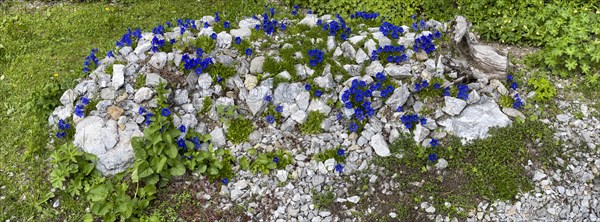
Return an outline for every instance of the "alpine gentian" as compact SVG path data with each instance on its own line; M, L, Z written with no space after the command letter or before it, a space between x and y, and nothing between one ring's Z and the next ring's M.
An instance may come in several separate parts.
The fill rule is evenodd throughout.
M305 84L305 86L304 87L306 91L309 91L311 89L311 85L309 84Z
M518 86L519 85L515 82L512 82L511 86L510 87L511 89L516 90Z
M215 33L213 33L209 36L214 40L218 39L217 38L217 34Z
M279 113L282 113L283 112L283 108L282 105L278 104L275 108L275 111Z
M423 89L424 88L426 88L430 85L429 84L427 80L424 80L421 85Z
M356 132L358 130L358 126L357 124L353 122L353 123L350 124L349 129L350 132Z
M241 37L237 36L235 39L235 43L239 45L239 43L240 45L242 41Z
M170 110L167 108L162 108L161 111L161 115L167 117L171 114Z
M186 148L185 140L181 138L180 137L177 141L178 147L182 148Z
M89 104L90 101L89 100L87 97L83 97L80 99L82 104L85 105Z
M437 159L437 155L435 154L429 154L428 156L428 160L432 162L435 162Z
M335 167L335 171L340 172L338 173L342 173L344 166L341 164L337 164Z
M339 156L343 156L345 154L345 150L340 148L337 150L337 155Z
M343 118L343 116L341 112L338 112L336 118L338 121L342 120Z
M225 29L229 29L230 27L230 22L229 21L225 21L224 24L223 23Z
M513 75L508 75L507 77L507 81L512 82L513 80Z
M110 58L114 57L113 52L111 49L107 54L107 57Z
M269 104L272 100L272 96L268 95L264 97L264 101L269 102Z
M186 126L184 125L180 125L180 127L178 128L182 133L186 132Z
M433 138L430 142L430 145L433 147L435 147L439 145L438 140L434 139Z
M252 49L248 48L245 50L245 54L248 56L251 56L253 52Z
M217 12L215 12L215 16L214 20L215 22L219 22L220 20L219 13Z
M84 115L84 106L82 105L77 105L74 111L74 114L79 117L82 118Z
M273 160L273 162L278 163L279 162L279 158L278 157L274 157Z
M423 117L420 119L421 126L422 125L426 125L427 123L427 119Z
M322 91L320 90L315 90L315 96L317 97L321 97L322 93Z
M386 80L386 78L385 74L384 74L381 72L380 72L376 74L376 78L380 81L382 82Z
M440 84L436 82L436 84L435 82L433 86L435 90L436 88L436 90L439 89L440 89L441 85Z
M267 123L272 124L275 122L275 119L273 115L269 115L265 117L267 122Z
M154 115L151 113L147 113L146 116L145 123L146 125L150 125L152 121L151 122L151 117Z
M395 111L398 112L404 112L402 105L400 105L400 107L399 105Z
M346 102L345 104L345 108L350 109L354 106L353 105L352 102Z
M139 115L141 115L147 111L142 107L139 107L138 112Z
M228 178L223 178L221 181L223 185L227 185L229 182Z
M65 138L66 137L66 133L64 132L57 132L56 135L57 138L60 139Z
M443 92L443 96L451 96L451 94L449 90L451 88L447 87L445 88L444 88Z

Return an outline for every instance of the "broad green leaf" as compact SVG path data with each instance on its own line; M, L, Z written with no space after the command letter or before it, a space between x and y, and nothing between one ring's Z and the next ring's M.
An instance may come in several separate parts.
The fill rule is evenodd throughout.
M129 196L127 195L122 195L118 197L117 196L116 207L116 212L119 212L125 218L129 218L133 212L133 202Z
M215 168L211 166L211 167L208 168L208 174L214 176L214 175L218 175L219 172L218 169Z
M172 144L171 144L167 146L165 150L164 150L166 155L170 158L176 158L177 156L177 149L176 145Z
M94 222L94 219L92 214L90 213L86 213L83 218L83 221L86 222Z
M201 174L205 173L207 169L207 165L203 163L202 163L198 166L197 171L197 172Z
M175 176L180 176L184 174L186 170L184 165L183 164L180 164L176 165L170 169L172 175Z
M249 168L250 162L245 156L243 157L239 160L239 163L242 170L247 170Z
M165 156L161 156L160 159L156 165L156 172L160 173L162 171L165 164L167 160L167 157Z
M89 191L88 198L89 199L93 202L97 202L106 199L111 191L111 190L108 186L110 185L107 183L102 183L104 184L99 184L94 187Z
M139 165L137 171L138 169L138 178L144 178L149 176L153 174L154 172L147 162L144 161Z

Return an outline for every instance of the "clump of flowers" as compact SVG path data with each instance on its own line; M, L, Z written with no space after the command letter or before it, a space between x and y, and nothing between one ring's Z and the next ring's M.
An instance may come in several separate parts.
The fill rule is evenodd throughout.
M519 96L519 94L515 94L514 98L515 100L513 104L513 108L517 109L521 109L524 105L523 102Z
M63 119L59 119L58 124L58 128L60 130L56 133L56 137L60 139L63 138L65 138L67 134L66 135L66 131L70 129L70 124L65 122Z
M131 29L128 29L127 33L126 33L122 36L121 40L116 42L116 46L118 47L131 46L133 47L134 40L138 40L142 38L141 29L140 30L139 28L134 31L131 31Z
M292 14L293 16L297 16L299 8L299 7L300 6L297 5L293 6Z
M391 23L387 22L383 22L381 26L379 27L379 31L381 31L384 35L392 38L393 39L398 39L400 35L404 34L404 30L401 26L397 26Z
M440 33L438 32L437 31L438 35L434 36L433 34L426 35L428 36L422 35L416 39L415 37L415 42L413 47L415 52L419 52L421 50L425 51L428 55L429 54L436 50L436 47L433 41L436 37L438 38L442 36L438 34Z
M457 98L465 100L468 100L469 89L468 85L462 84L458 84L457 87L458 91L457 96Z
M373 93L379 91L381 96L385 98L392 94L394 90L394 87L390 85L383 87L383 83L386 79L385 74L379 72L376 76L376 81L370 84L368 84L364 81L356 79L352 81L351 87L343 92L341 99L344 104L345 108L349 109L353 109L354 113L353 112L352 118L356 120L360 123L367 118L372 116L375 114L375 110L371 106L371 98L373 97ZM359 127L356 122L352 122L349 128L350 132L356 132Z
M151 50L156 53L157 52L159 51L159 48L161 48L165 46L165 42L164 39L160 39L156 36L154 36L151 43L152 43L152 47Z
M269 124L273 124L280 119L281 115L283 111L283 106L280 104L275 105L273 102L273 97L270 95L268 95L263 98L263 100L268 103L266 111L261 115L265 117L265 121Z
M262 20L260 25L256 25L255 28L257 31L262 29L268 35L270 35L276 32L280 29L284 32L286 28L285 24L281 23L278 21L274 19L270 19L268 14L266 11L262 16ZM270 8L270 13L272 18L275 14L274 8Z
M186 20L181 19L177 19L177 24L180 29L180 34L183 35L183 32L184 34L186 30L191 29L197 29L195 20L186 19ZM215 17L215 22L218 22L216 18ZM218 18L218 14L217 12L217 16Z
M182 59L184 67L187 70L194 69L195 73L199 75L203 73L203 71L207 69L210 65L214 64L211 58L207 58L201 59L203 52L201 48L198 48L196 52L196 56L195 58L191 58L187 53L182 56Z
M362 11L358 11L353 14L350 15L350 18L353 19L357 18L361 18L365 20L372 20L376 19L379 15L379 13L370 13Z
M85 113L84 108L85 110L85 106L89 104L89 99L85 97L83 97L80 99L80 103L75 107L74 114L79 117L82 118L84 117Z
M85 59L83 65L83 72L85 73L89 73L91 69L92 62L95 68L99 63L99 59L98 59L95 54L99 51L98 50L97 48L93 48L90 53Z
M323 51L316 49L312 49L308 51L308 55L310 58L309 65L312 67L314 67L323 62L323 58L324 54Z
M385 57L385 61L389 63L400 63L406 61L408 58L406 54L405 53L405 47L403 46L399 46L387 45L383 47L381 47L381 46L371 52L371 60L374 61L380 58L384 59Z
M339 36L342 41L345 41L347 38L351 33L351 28L347 27L347 26L343 18L338 14L336 15L337 21L333 20L328 23L324 23L320 20L316 21L318 25L322 25L322 29L326 31L329 31L329 35L332 36Z
M426 124L426 119L424 118L420 118L418 114L405 114L401 116L401 121L404 125L406 128L410 130L414 128L415 125L420 123L424 125Z

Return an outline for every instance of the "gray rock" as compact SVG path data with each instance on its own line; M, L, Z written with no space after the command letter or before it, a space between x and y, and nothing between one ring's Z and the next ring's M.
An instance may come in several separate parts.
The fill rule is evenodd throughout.
M526 116L524 114L517 110L513 108L510 108L506 107L502 109L503 112L510 117L515 118L520 118L521 120L525 120L526 118Z
M409 64L401 65L403 66L392 64L393 63L388 63L385 68L385 72L390 76L400 79L409 78L413 76L411 71L411 67Z
M246 27L242 27L244 28L234 29L233 28L230 32L231 36L235 37L239 37L243 38L246 37L250 37L251 33L251 29Z
M141 55L147 52L152 48L152 44L149 42L147 42L143 44L138 44L135 50L134 51L135 54L140 55Z
M444 112L452 116L456 116L456 115L460 114L467 104L464 100L453 97L447 96L444 97L445 101L445 105L442 109Z
M270 95L270 91L268 87L264 86L258 86L250 91L246 99L246 102L249 108L253 115L255 115L259 112L263 105L265 96Z
M448 163L445 159L441 158L437 160L439 161L435 164L436 169L441 170L445 169L448 165Z
M300 124L304 123L305 122L307 117L307 113L306 112L302 110L298 110L290 116L290 120L291 119L295 121Z
M405 104L408 99L410 95L410 93L407 86L403 85L398 88L396 88L391 96L386 100L385 104L389 106L394 110L399 106L401 106Z
M117 129L117 122L113 120L104 121L101 117L93 116L84 117L75 127L76 131L74 138L74 145L82 149L83 151L100 157L102 155L113 149L119 140L119 135ZM100 166L96 167L100 169ZM109 172L103 172L104 174Z
M263 73L263 64L265 60L265 57L261 56L257 56L259 57L255 57L251 62L250 67L250 73L255 74L259 74Z
M121 64L116 64L114 65L113 66L112 81L112 85L113 89L117 90L118 89L123 85L125 80L124 77L124 70L125 66Z
M115 90L111 88L105 88L100 91L100 97L103 99L107 100L111 100L115 98L116 98L116 90Z
M292 79L291 78L291 76L289 72L288 71L284 71L280 73L276 76L279 78L282 78L288 80Z
M308 112L313 111L317 111L322 113L326 115L328 115L331 110L331 106L330 108L322 99L313 99L310 104L308 108Z
M340 45L344 57L351 58L349 59L354 59L356 55L356 51L353 47L349 42L346 41Z
M165 67L167 60L167 54L164 52L158 52L153 55L148 63L152 67L159 70Z
M132 147L131 142L132 137L142 137L143 135L139 128L137 124L133 122L126 122L124 130L118 132L119 136L119 140L115 147L106 151L104 154L98 155L98 161L96 167L104 176L108 176L117 174L122 172L132 166L135 159L135 154Z
M74 91L70 89L67 89L63 94L60 99L60 102L65 106L69 105L73 105L73 103L76 99L77 97Z
M297 24L300 25L308 25L309 27L313 27L317 26L317 22L318 18L316 14L306 14L306 16Z
M200 88L200 89L205 90L209 89L212 84L212 77L207 73L203 73L205 74L201 74L198 78L198 84Z
M244 19L240 21L239 20L238 26L241 28L245 28L254 29L255 26L261 24L260 21L252 18L246 18L248 19Z
M371 137L370 141L369 143L374 150L377 155L383 157L388 156L390 155L390 151L388 147L388 145L381 133L378 133Z
M301 110L305 110L308 108L310 99L310 93L306 91L300 91L296 97L295 99L299 109Z
M196 119L195 115L191 114L186 114L181 117L181 125L184 125L188 127L189 128L193 128L198 124L198 120Z
M284 182L286 181L288 176L288 172L285 170L277 170L276 172L276 176L280 182Z
M359 202L360 198L357 196L352 196L347 198L348 202L354 203L355 204Z
M468 105L476 103L480 100L480 96L479 93L475 90L474 90L470 92L468 96L467 103L468 104L470 104Z
M189 103L188 92L187 90L183 89L177 89L175 92L175 94L174 101L176 105L182 105L188 103Z
M219 148L224 146L226 144L226 140L224 132L222 128L218 127L211 131L210 133L211 137L211 141L215 146L219 147Z
M327 51L330 51L336 48L336 45L335 36L328 36L327 43Z
M487 97L483 97L478 103L469 106L462 111L460 115L442 120L436 122L440 125L444 126L449 133L463 138L463 142L474 139L487 137L489 128L494 127L505 127L511 123L510 119L503 113L501 111L497 104L491 99Z
M301 83L295 83L291 84L287 83L280 83L275 90L273 96L273 101L275 104L288 103L295 103L295 99L299 94L301 92L304 90L300 84Z
M370 65L366 67L365 71L367 75L375 77L377 73L385 71L383 66L380 62L376 60L377 61L372 61Z
M333 89L335 86L336 85L332 76L329 72L328 74L325 75L320 77L315 78L314 81L316 85L324 89Z
M134 98L134 102L139 103L151 99L154 93L151 88L146 87L142 87L135 93Z
M334 49L333 57L336 58L342 55L343 53L340 47L336 47L335 51Z
M218 55L217 57L216 55L215 61L224 65L228 67L232 67L235 63L235 61L231 56L227 55Z
M369 56L361 49L359 48L356 53L355 57L355 61L359 64L361 64L368 60L369 60Z
M569 122L570 118L571 119L568 115L564 114L560 114L556 116L557 120L564 123Z
M244 87L245 85L246 89L251 90L255 88L258 84L258 78L255 76L250 74L246 74L244 80Z
M414 133L414 137L413 137L416 143L418 144L422 141L429 135L430 131L430 130L420 124L416 124L415 128L413 132Z
M161 82L166 82L161 76L155 73L147 73L146 76L146 80L145 85L150 87L154 87L158 85ZM140 73L139 75L145 75L141 73ZM196 75L196 76L198 75L194 74L192 75Z
M221 31L217 36L217 47L223 48L227 48L231 47L232 40L232 36L228 33L224 31Z

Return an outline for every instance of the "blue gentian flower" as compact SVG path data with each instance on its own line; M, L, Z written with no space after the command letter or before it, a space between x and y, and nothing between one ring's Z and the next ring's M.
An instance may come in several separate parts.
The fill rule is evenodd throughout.
M245 54L248 56L251 56L253 52L252 49L248 48L245 50Z
M441 33L438 31L437 30L434 34L434 37L437 39L441 38Z
M186 126L184 125L180 125L180 127L178 128L182 133L186 132Z
M440 89L441 85L440 84L436 82L437 83L434 83L433 87L434 85L434 89L437 89L435 90Z
M82 105L77 105L74 111L74 114L79 117L82 118L84 115L84 106Z
M146 125L150 125L152 121L151 122L151 117L154 115L151 113L147 113L146 116L145 123Z
M279 113L282 113L283 112L283 108L282 105L278 104L275 108L275 111Z
M437 155L435 154L429 154L428 156L428 160L432 162L435 162L437 159Z
M341 164L337 164L335 167L335 171L340 172L338 173L342 173L344 166Z
M275 122L275 119L273 115L269 115L265 117L267 122L267 123L272 124Z
M178 41L175 39L170 39L170 44L173 45Z
M229 21L225 21L224 24L223 23L225 29L229 29L230 27L230 22Z
M521 99L518 94L515 94L514 99L515 97L515 102L513 104L513 108L517 109L521 109L524 105Z
M418 26L416 22L415 21L412 25L413 30L416 31L418 30Z
M216 40L217 38L217 34L213 32L210 36L213 40Z
M107 57L110 58L114 57L113 52L111 49L107 54Z
M315 96L317 97L321 97L322 93L322 91L320 90L315 90Z
M376 74L376 78L380 81L382 82L386 80L386 78L385 74L384 74L381 72L380 72Z
M445 89L444 87L443 94L445 96L451 96L451 94L449 90L451 88L447 87Z
M429 84L427 80L424 80L421 85L422 85L422 88L426 88L430 85Z
M60 139L67 137L66 136L66 132L57 132L56 135L57 138Z
M422 125L426 125L427 123L427 119L423 117L423 118L420 119L421 126Z
M221 181L223 185L227 185L229 182L228 178L223 178Z
M513 75L508 75L507 77L507 81L512 82L513 80Z
M402 105L400 105L400 107L399 105L395 111L398 112L404 112Z
M350 109L354 106L353 105L351 102L346 102L345 104L345 108Z
M89 100L87 97L83 97L80 99L82 104L85 105L89 104L90 101Z
M223 81L223 80L224 79L219 76L217 76L217 82L220 83Z
M214 20L215 22L219 22L220 20L219 13L217 12L215 12L215 16Z
M358 130L358 126L357 124L353 122L353 124L352 122L349 126L349 131L352 132L356 132Z
M180 137L177 141L178 147L182 148L186 148L185 140L181 138Z
M279 158L278 157L274 157L273 160L273 162L278 163L279 162Z
M273 101L272 100L272 96L268 95L264 97L264 101L269 102Z
M519 85L515 82L512 82L511 86L510 87L511 89L516 90L518 86Z
M170 110L167 108L162 108L161 111L161 115L167 117L171 114Z
M239 45L239 43L240 45L242 41L241 37L237 36L235 39L235 43Z
M345 150L340 148L337 150L337 155L339 156L343 156L345 154Z
M305 84L305 86L304 87L306 91L309 91L311 89L311 85L309 84Z
M206 28L210 27L210 24L208 22L204 22L204 28Z
M438 140L434 139L433 138L430 142L430 145L433 147L435 147L439 145Z
M425 20L420 20L419 25L421 29L425 29L427 26Z
M141 115L147 111L143 108L145 107L139 107L138 112L139 115Z

